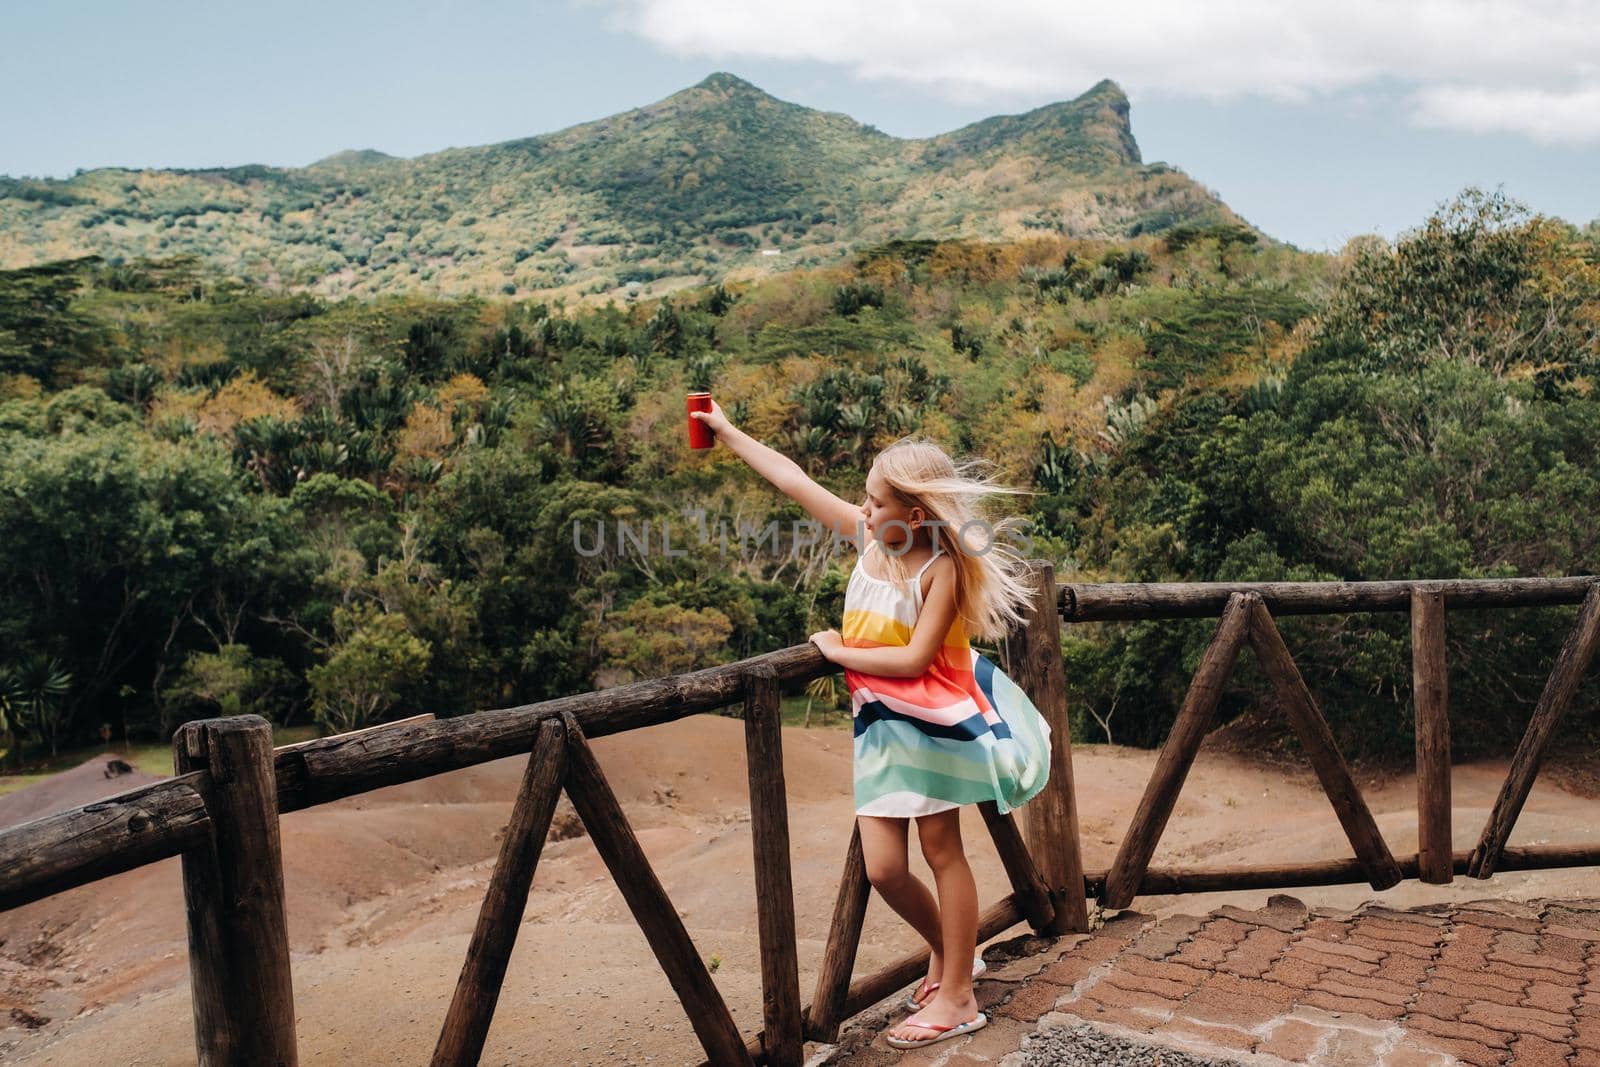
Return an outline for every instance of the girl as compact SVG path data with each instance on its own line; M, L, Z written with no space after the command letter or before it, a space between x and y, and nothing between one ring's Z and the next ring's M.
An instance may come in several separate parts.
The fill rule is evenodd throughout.
M993 799L1002 813L1021 805L1045 787L1049 763L1049 726L1021 689L969 645L968 633L997 638L1023 619L1021 608L1032 592L1016 573L1021 560L992 537L972 538L973 527L987 528L973 507L982 496L997 492L1026 492L972 477L935 444L917 437L902 438L877 456L867 477L863 503L853 506L810 479L796 463L737 430L714 401L710 412L692 412L747 463L860 553L846 591L842 630L814 633L810 638L826 658L842 667L852 699L854 726L854 790L858 825L868 878L886 902L926 940L931 950L928 973L906 1004L916 1013L888 1033L891 1047L914 1048L972 1032L988 1023L975 1001L972 983L984 966L976 957L977 894L960 835L959 806ZM907 867L908 829L912 817L937 889L937 899Z

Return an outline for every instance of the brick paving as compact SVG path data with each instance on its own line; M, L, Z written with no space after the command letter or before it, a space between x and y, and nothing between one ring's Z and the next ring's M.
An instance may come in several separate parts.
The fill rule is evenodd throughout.
M991 1063L1020 1067L1028 1063L1027 1036L1041 1029L1088 1024L1151 1045L1154 1065L1162 1047L1260 1067L1299 1063L1319 1067L1438 1067L1455 1064L1545 1067L1600 1067L1600 899L1472 902L1430 905L1399 911L1371 902L1352 912L1308 907L1293 896L1275 895L1258 911L1226 906L1204 916L1175 915L1160 919L1134 911L1116 913L1092 933L1051 939L1025 934L984 948L991 969L975 990L991 1022L982 1032L919 1050L896 1052L883 1041L883 1032L903 1015L890 1000L852 1022L835 1048L810 1062L865 1067L891 1063L953 1067Z

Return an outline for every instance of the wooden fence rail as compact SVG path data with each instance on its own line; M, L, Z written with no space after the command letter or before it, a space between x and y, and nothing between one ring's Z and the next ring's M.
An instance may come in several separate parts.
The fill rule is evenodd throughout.
M1555 729L1600 647L1600 577L1428 582L1207 584L1203 586L1078 586L1065 589L1061 603L1078 619L1190 618L1220 606L1220 618L1111 868L1085 875L1087 892L1107 908L1125 908L1137 894L1171 894L1366 882L1379 891L1410 877L1444 885L1459 873L1487 879L1495 870L1582 866L1600 862L1600 845L1506 847ZM1239 652L1250 643L1353 848L1355 858L1270 865L1150 869L1149 863ZM1412 614L1419 846L1414 857L1392 856L1277 628L1269 602L1284 612L1406 610ZM1559 653L1475 849L1458 853L1451 849L1450 772L1444 632L1447 608L1568 604L1580 604L1575 625Z
M1367 882L1380 890L1406 877L1446 883L1455 873L1487 878L1498 870L1600 865L1600 846L1506 846L1553 732L1600 645L1600 578L1323 583L1079 584L1057 588L1050 563L1034 560L1036 600L1025 624L1009 637L1007 670L1050 721L1053 746L1050 785L1026 807L1024 827L989 803L979 807L1013 889L979 916L979 939L987 940L1023 921L1044 934L1088 930L1088 897L1119 909L1137 895ZM174 738L176 777L0 832L0 911L168 857L182 856L199 1061L204 1064L297 1062L277 819L283 813L509 756L527 755L527 768L433 1058L434 1065L475 1063L482 1051L556 800L565 789L684 1007L711 1063L799 1064L805 1040L834 1040L841 1021L915 979L928 965L925 948L858 979L853 968L870 891L858 835L853 833L812 1001L801 1005L778 708L780 688L837 671L810 643L705 670L443 721L421 716L377 728L270 749L270 726L253 716L189 723ZM763 1030L743 1038L650 865L587 742L594 737L660 724L743 702L763 988ZM1261 867L1150 867L1151 858L1239 653L1248 644L1260 661L1352 844L1353 858ZM1087 873L1082 866L1061 653L1061 623L1214 616L1220 621L1111 868ZM1392 856L1274 622L1274 615L1349 611L1411 612L1417 723L1419 850L1415 856ZM1450 850L1449 745L1443 635L1447 609L1551 605L1581 603L1577 624L1558 658L1476 849Z
M1255 593L1274 616L1355 612L1409 612L1411 591L1420 584L1440 590L1456 608L1498 608L1560 605L1581 602L1596 579L1596 575L1558 578L1470 579L1426 581L1198 583L1088 583L1063 586L1057 603L1062 619L1068 623L1209 617L1218 616L1233 593Z
M280 747L273 754L277 809L280 814L530 751L542 721L571 714L591 738L663 723L739 702L743 675L752 665L765 664L781 682L802 682L837 670L811 643L704 670L526 705L443 720L420 716L384 726ZM11 908L117 873L180 854L205 835L208 820L201 794L206 780L203 771L183 775L0 832L0 908Z

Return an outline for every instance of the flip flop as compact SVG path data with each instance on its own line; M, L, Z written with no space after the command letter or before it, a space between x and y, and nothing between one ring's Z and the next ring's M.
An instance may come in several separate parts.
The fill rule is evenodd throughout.
M974 1032L987 1025L987 1016L980 1011L973 1019L963 1023L949 1026L937 1024L919 1022L909 1018L902 1025L908 1024L936 1031L936 1036L916 1039L904 1039L886 1035L886 1042L893 1048L906 1049L921 1047Z
M928 983L924 976L915 993L909 994L903 1004L906 1009L915 1012L926 1006L926 1002L920 999L923 993L931 994L939 988L941 983ZM976 957L974 962L972 976L974 980L982 976L987 970L986 962L980 957Z

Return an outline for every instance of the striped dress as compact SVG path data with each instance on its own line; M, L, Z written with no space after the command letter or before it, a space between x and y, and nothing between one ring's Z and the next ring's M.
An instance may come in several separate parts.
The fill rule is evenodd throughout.
M844 676L852 698L854 734L854 790L857 815L894 817L919 816L992 799L1002 813L1024 804L1047 784L1050 758L1049 726L1026 694L987 658L971 647L959 615L924 675L913 678L878 676L845 669ZM865 571L866 556L881 547L870 537L847 585L841 634L845 647L907 646L923 603L921 580L932 558L912 577L900 583L874 577Z

